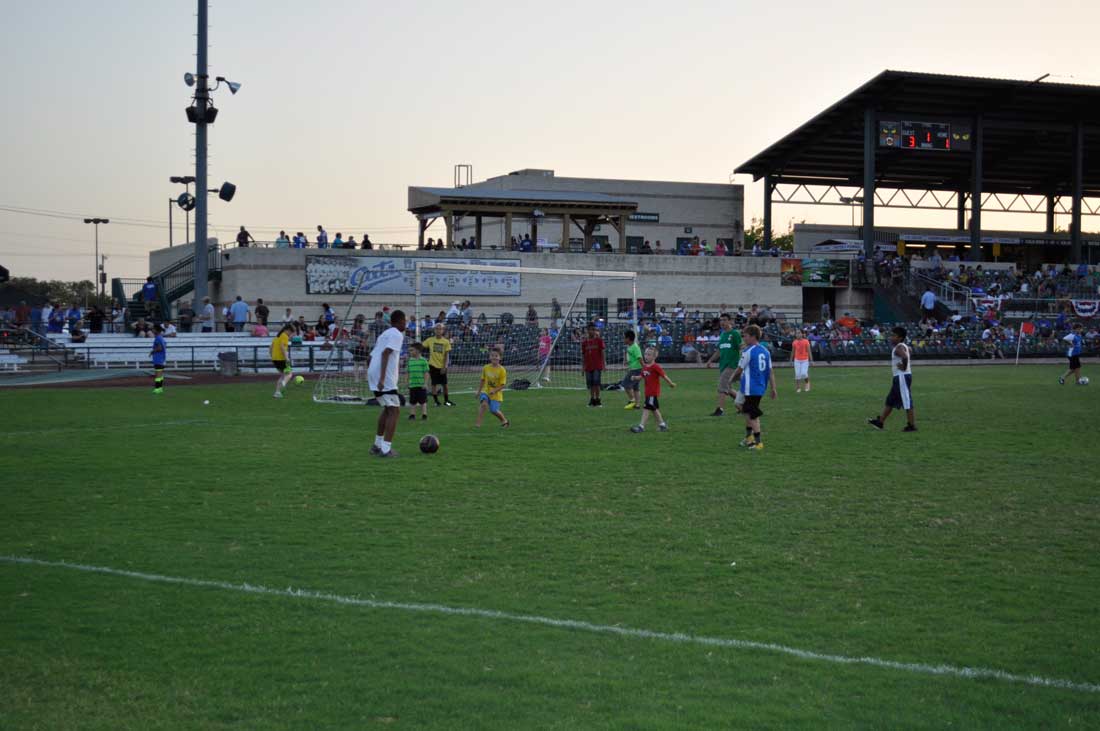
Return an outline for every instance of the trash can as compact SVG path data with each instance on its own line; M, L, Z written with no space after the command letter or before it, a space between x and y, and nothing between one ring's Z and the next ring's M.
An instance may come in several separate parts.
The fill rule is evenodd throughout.
M238 355L235 350L230 352L222 352L218 354L219 373L223 376L235 376L239 375L239 370Z

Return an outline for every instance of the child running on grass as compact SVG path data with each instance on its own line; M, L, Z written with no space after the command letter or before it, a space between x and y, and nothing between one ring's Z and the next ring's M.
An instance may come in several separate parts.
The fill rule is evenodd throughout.
M479 409L475 426L480 428L486 409L500 421L502 427L507 427L511 424L502 411L503 391L507 382L507 371L501 364L501 351L494 348L489 351L490 363L484 366L481 377L477 394Z
M646 423L651 412L655 415L658 423L658 430L663 432L668 431L668 426L659 409L659 400L662 378L671 388L675 388L676 384L670 380L662 367L656 363L657 349L651 347L646 349L641 374L637 380L644 380L645 386L645 400L640 424L631 427L632 433L640 433L644 431Z
M636 341L636 335L634 331L629 330L624 333L624 340L626 348L625 361L627 372L621 384L626 394L628 401L624 408L628 410L639 408L640 385L643 355L640 347Z

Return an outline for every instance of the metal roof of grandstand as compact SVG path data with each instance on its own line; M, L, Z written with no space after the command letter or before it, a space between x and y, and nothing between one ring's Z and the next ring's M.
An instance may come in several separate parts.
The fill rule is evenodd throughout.
M496 188L470 187L455 188L409 187L409 211L415 211L442 205L453 206L465 203L502 203L512 206L526 206L542 204L569 206L590 206L602 208L620 208L632 210L637 208L637 202L624 198L599 193L556 191L515 190Z
M886 70L734 170L759 178L770 175L778 182L835 185L863 185L864 110L873 108L878 120L910 120L930 123L964 121L969 124L981 114L984 147L982 189L991 193L1072 194L1076 123L1082 123L1084 139L1083 195L1100 195L1100 86L945 75ZM876 146L876 183L877 187L965 190L970 187L972 152L963 149L914 151Z

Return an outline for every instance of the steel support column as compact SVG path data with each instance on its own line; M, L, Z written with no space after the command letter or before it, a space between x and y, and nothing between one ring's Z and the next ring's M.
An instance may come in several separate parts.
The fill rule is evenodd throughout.
M475 216L475 248L480 250L483 246L482 236L483 232L483 217L479 214Z
M1078 119L1075 127L1073 157L1074 158L1071 227L1071 255L1073 263L1079 263L1083 257L1081 230L1083 187L1084 124Z
M982 115L977 115L974 120L972 144L972 172L970 239L970 250L968 258L972 261L982 261L988 258L982 250L982 232L981 223L984 141L983 120Z
M197 120L195 127L195 148L196 222L194 240L194 287L193 310L201 312L203 299L208 293L209 266L207 240L208 233L207 126L206 114L209 103L208 80L208 0L197 0L197 67L195 101Z
M960 190L957 194L957 218L956 229L962 231L966 229L966 201L967 199L966 192Z
M770 176L764 176L764 182L763 221L763 249L770 249L772 244L772 196L775 186L774 179Z
M1046 197L1046 221L1045 232L1049 234L1053 234L1055 230L1055 196L1049 193Z
M511 250L512 226L512 212L505 212L505 218L504 235L502 245L502 249L507 250Z
M877 128L874 108L868 105L864 111L864 133L863 168L864 172L863 191L863 240L866 256L871 257L874 252L874 212L875 190L875 157L877 137Z

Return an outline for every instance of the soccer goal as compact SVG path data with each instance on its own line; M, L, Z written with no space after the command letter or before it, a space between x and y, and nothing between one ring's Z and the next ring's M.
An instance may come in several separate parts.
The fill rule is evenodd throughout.
M625 374L624 332L638 329L636 272L556 269L436 261L416 261L411 312L407 306L406 348L402 351L401 392L407 394L407 345L433 337L439 324L451 347L447 359L447 377L450 395L476 392L483 366L489 362L490 349L500 350L510 389L586 389L581 348L588 322L595 323L605 344L605 366L602 381L605 386L619 382ZM366 385L367 356L378 333L355 325L354 313L366 307L356 291L340 324L314 391L315 402L364 404L373 397ZM394 297L393 304L402 305L406 298ZM495 294L466 295L469 291Z

